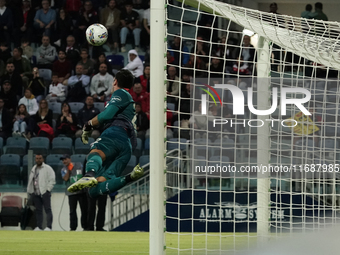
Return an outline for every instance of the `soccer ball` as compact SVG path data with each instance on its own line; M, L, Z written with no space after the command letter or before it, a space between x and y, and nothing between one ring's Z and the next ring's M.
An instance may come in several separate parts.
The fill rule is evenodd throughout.
M93 24L87 28L86 33L86 38L89 43L94 46L100 46L104 44L107 40L108 36L108 32L105 26L101 25L103 24L95 23L97 24Z

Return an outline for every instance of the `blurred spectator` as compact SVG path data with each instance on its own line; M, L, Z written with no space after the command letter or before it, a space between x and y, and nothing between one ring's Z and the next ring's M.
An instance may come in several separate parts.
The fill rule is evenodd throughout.
M136 104L135 102L136 118L136 122L137 137L142 139L143 141L145 138L146 131L149 129L149 121L148 117L142 110L142 108L141 103L137 102Z
M199 58L205 63L209 63L210 48L206 42L202 40L204 40L202 36L197 36L196 43L196 50L195 47L192 48L191 53L196 53L194 54L199 55Z
M251 39L250 36L246 35L244 35L242 45L242 47L237 50L236 57L239 61L241 59L248 65L248 69L251 70L252 70L253 66L256 61L256 52L254 46L250 43ZM234 70L234 65L233 68Z
M326 21L328 21L328 18L326 14L324 14L322 10L323 10L323 4L321 2L317 2L316 4L315 2L315 8L314 19Z
M223 68L223 64L221 63L221 59L215 55L212 56L210 67L209 65L210 71L210 77L213 78L222 78L223 76L223 72L224 72Z
M193 128L194 133L194 137L195 139L206 138L207 135L208 119L207 114L204 114L204 116L201 112L201 108L202 104L200 102L197 108L192 115L189 120L190 127ZM210 111L208 114L209 115L211 115Z
M11 134L12 126L11 115L5 107L4 109L4 101L1 97L0 99L0 137L4 138L2 139L7 139Z
M39 108L37 112L29 118L28 126L27 128L26 139L28 140L33 136L38 136L47 137L51 138L51 135L53 138L53 127L52 129L53 123L52 125L53 114L52 110L48 108L48 102L44 99L39 102Z
M148 1L148 9L144 10L143 21L143 28L141 34L141 43L143 47L146 51L150 49L150 1Z
M63 134L67 136L72 137L74 136L76 131L77 131L77 118L75 114L71 112L70 106L67 102L63 102L61 108L61 112L62 112L58 117L56 123L56 129L57 127L56 135Z
M0 59L3 60L4 63L7 63L7 60L12 57L12 56L9 46L8 48L8 44L5 42L0 42Z
M170 51L167 51L167 64L170 64L175 65L175 58L171 55Z
M133 90L131 90L129 91L135 103L140 103L142 108L142 111L148 115L146 116L149 116L150 102L149 92L143 91L143 88L140 82L140 78L136 78L134 83Z
M180 115L181 125L183 121L184 120L189 120L191 116L190 117L191 113L192 93L192 85L189 83L187 83L184 90L181 92L181 96L179 100L179 110L181 114ZM189 124L189 123L190 122L186 123Z
M85 189L72 193L68 192L66 188L66 194L68 197L69 202L70 220L70 230L75 231L78 225L77 210L77 204L79 203L80 208L81 212L81 225L84 230L87 229L87 197ZM67 188L68 187L83 177L83 167L81 163L77 162L71 162L70 155L65 154L60 158L64 166L61 170L61 175L63 179L66 183Z
M121 11L117 8L115 0L110 0L105 8L101 10L100 15L100 23L104 25L107 28L109 35L108 41L113 51L117 51L118 47L119 39L120 16Z
M100 113L99 109L95 108L94 105L94 100L92 96L88 96L85 101L85 104L83 108L78 111L77 119L78 123L78 127L81 128L76 132L75 136L77 137L80 137L82 133L82 129L87 122L96 116ZM91 137L95 139L96 139L100 136L100 132L99 129L95 128L94 128L92 134L91 132Z
M16 95L15 91L10 88L12 88L11 84L9 80L5 80L2 85L2 88L0 93L0 97L4 102L4 108L6 108L13 117L13 113L14 114L18 104Z
M59 80L62 84L66 85L68 84L68 80L71 75L72 69L72 65L70 61L66 59L66 55L64 50L59 50L58 53L58 59L54 61L53 65L52 66L52 70L53 72L58 74Z
M23 52L22 48L18 47L13 49L13 57L8 60L8 62L12 62L14 64L16 72L20 74L22 78L24 84L27 86L28 82L28 78L31 73L31 67L30 63L27 59L22 57Z
M249 67L248 63L244 62L241 57L234 62L232 71L231 72L231 73L239 75L247 75L251 73L250 67Z
M37 48L37 66L40 68L52 69L53 62L54 62L57 56L57 52L55 47L50 45L50 39L49 37L44 35L42 38L42 44L41 46Z
M203 71L206 70L206 63L198 56L191 54L188 63L184 66L189 69L186 70L191 77L194 75L194 69L196 78L205 77L207 76L207 73ZM196 58L194 57L196 56Z
M0 40L7 43L7 45L10 45L11 44L10 35L11 37L11 32L13 28L13 15L11 9L6 7L6 0L0 0Z
M28 88L30 88L31 89L33 94L37 101L38 103L45 95L45 88L44 80L43 78L39 76L39 71L37 67L34 67L30 78L28 84Z
M180 88L179 82L179 78L176 73L177 72L175 67L173 66L169 66L168 69L167 88L167 94L169 95L168 98L167 97L169 103L176 103L178 99L179 91L179 86Z
M8 62L6 65L6 69L5 73L1 78L2 81L9 80L12 86L12 90L15 91L16 95L20 97L22 96L23 84L22 78L19 73L16 72L13 62Z
M173 64L178 66L185 65L186 65L189 60L189 51L187 47L182 41L180 36L175 36L173 41L171 45L169 46L169 50L171 54L174 58L174 60ZM181 58L181 62L180 64L180 60Z
M75 35L79 44L82 45L86 40L85 36L85 32L88 27L89 26L100 21L97 13L93 7L91 1L87 0L84 3L83 8L81 8L79 14L75 27Z
M24 136L26 132L26 129L28 121L29 115L24 104L20 104L18 107L18 108L13 120L13 131L12 135L13 137Z
M77 20L79 13L79 9L80 9L82 5L82 1L80 0L65 0L65 9L66 13L67 13L71 16L72 20Z
M270 13L279 14L277 11L278 9L277 3L274 2L270 4L270 12L269 10Z
M96 63L94 67L94 74L100 73L99 72L99 68L102 63L105 63L107 66L107 70L109 74L113 75L112 68L112 67L109 61L108 62L104 53L101 53L98 57Z
M46 36L51 37L54 31L54 28L56 20L56 12L55 10L50 8L50 2L47 0L43 0L41 4L42 4L42 8L37 11L36 14L34 18L34 27L36 31L38 34L42 34Z
M149 65L145 65L144 67L144 71L143 75L139 77L140 79L140 81L144 91L150 92L150 67Z
M302 19L303 18L310 19L315 17L317 15L316 13L312 13L312 8L313 8L311 4L307 4L305 8L305 12L304 10L301 14Z
M69 35L66 40L66 46L65 51L66 55L66 59L70 61L72 65L72 68L73 70L80 59L80 53L78 48L75 42L75 40L74 36L70 35Z
M129 58L128 62L130 62L122 69L126 69L128 70L137 78L143 75L143 63L141 59L140 59L136 50L130 50L128 53Z
M114 77L107 72L107 67L105 63L101 63L99 70L99 73L93 76L91 81L90 92L91 96L93 96L94 100L97 102L104 102L110 99L110 94L112 94L112 86L114 79Z
M29 196L33 196L33 202L36 209L36 216L37 226L34 230L42 230L43 220L43 206L45 211L47 219L47 226L44 230L51 231L52 227L52 223L53 217L51 207L51 192L55 184L55 173L53 169L48 165L44 163L44 157L40 154L36 154L35 159L36 165L31 169L30 174L28 179L27 192Z
M4 62L0 59L0 77L4 75L5 73L5 66Z
M23 57L25 57L29 60L31 60L31 59L33 55L33 49L30 45L29 41L27 37L23 37L21 40L21 44L20 48L21 47L23 51Z
M88 219L87 223L88 227L87 230L90 231L94 231L94 223L96 217L96 232L97 231L107 231L102 227L104 227L105 221L106 208L107 200L107 195L103 195L99 196L96 198L91 198L88 194ZM97 218L96 215L96 207L98 207L97 216Z
M46 97L46 100L52 102L56 102L54 101L61 102L65 101L66 98L65 93L65 89L68 88L61 83L60 84L58 74L54 73L52 75L52 81L49 87L49 93Z
M88 50L84 48L81 49L81 55L80 53L81 59L77 64L79 64L83 65L84 71L83 69L84 73L83 74L85 75L92 76L93 71L94 67L94 63L92 59L89 58Z
M61 10L60 8L57 18L56 35L52 38L57 41L54 42L55 46L56 45L63 48L66 44L66 39L68 35L72 34L73 30L73 23L71 18L67 12L62 8Z
M76 67L76 74L70 77L68 81L68 87L69 87L67 99L68 102L83 102L89 93L90 76L84 75L83 66L78 64Z
M132 34L134 37L134 45L136 50L138 51L140 44L140 34L141 32L139 18L139 14L135 11L132 10L133 6L131 0L130 2L129 0L125 2L125 7L122 11L120 16L121 24L122 27L120 32L121 46L121 52L126 52L125 43L126 45L127 36Z
M14 24L14 43L16 47L20 45L21 39L24 37L30 38L31 41L33 41L33 26L35 14L35 10L31 8L30 1L28 0L23 0L22 2L22 6L23 7L15 9L17 10L15 15Z
M23 97L19 100L18 105L23 104L25 105L27 110L30 115L34 115L38 109L38 106L37 101L34 97L30 88L26 88L25 90L24 97Z

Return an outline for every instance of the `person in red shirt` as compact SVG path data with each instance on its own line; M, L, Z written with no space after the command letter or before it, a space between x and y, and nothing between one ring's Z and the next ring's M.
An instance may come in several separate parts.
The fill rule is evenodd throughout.
M134 83L133 90L131 90L129 91L134 101L140 103L142 108L142 111L147 114L147 115L149 119L150 105L150 100L149 93L145 91L144 92L139 78L136 78Z
M140 77L140 82L143 88L143 92L144 91L150 92L150 66L145 64L144 69L143 75L140 76L139 79Z
M66 54L64 50L59 50L58 55L58 59L55 61L54 62L52 68L53 73L58 73L59 77L59 82L63 84L63 85L67 85L68 79L70 77L72 70L72 65L70 61L66 60Z

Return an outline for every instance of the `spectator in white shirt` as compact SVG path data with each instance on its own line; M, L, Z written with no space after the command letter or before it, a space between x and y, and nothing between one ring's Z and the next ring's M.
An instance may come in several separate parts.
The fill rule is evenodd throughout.
M128 70L137 78L143 75L143 71L144 69L142 60L140 59L136 50L130 50L128 54L129 56L129 63L122 69L126 69Z
M84 71L83 65L77 63L76 68L76 74L70 77L68 81L68 86L69 88L67 97L67 101L70 102L83 102L89 93L90 77L86 75L83 74L83 69Z
M38 110L39 107L38 106L37 100L35 99L30 88L26 88L25 90L24 97L22 97L19 101L18 105L24 104L26 107L27 111L31 116L35 114Z
M46 100L50 102L54 102L56 101L61 102L65 101L66 97L65 96L65 86L61 83L59 82L59 78L57 74L54 73L52 76L52 82L49 87L49 93L46 97Z
M93 96L94 100L98 102L104 102L109 99L111 92L113 81L114 81L114 77L107 72L107 65L103 62L99 67L99 73L93 76L92 79L90 89L91 96Z

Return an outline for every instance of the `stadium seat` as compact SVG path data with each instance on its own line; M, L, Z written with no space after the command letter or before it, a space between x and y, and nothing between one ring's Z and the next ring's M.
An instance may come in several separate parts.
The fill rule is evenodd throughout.
M24 186L26 186L28 182L28 155L25 155L23 158L22 164L21 177L22 182Z
M109 55L106 57L108 61L114 69L118 69L118 70L124 67L124 56L120 55Z
M20 156L15 154L5 154L0 157L0 182L3 184L18 184L20 179Z
M2 137L0 137L0 154L4 153L3 152L3 145L4 141Z
M145 56L141 55L139 55L139 57L143 63L144 65L145 60Z
M71 156L71 162L78 162L84 165L86 158L87 155L83 154L75 154Z
M22 156L23 156L26 154L27 146L27 142L25 138L21 137L10 137L7 139L6 146L6 154L16 154Z
M77 114L79 110L83 108L84 107L84 103L78 102L71 102L69 103L70 107L72 113Z
M139 158L139 163L141 167L142 165L142 167L147 164L149 163L150 159L149 155L144 155Z
M1 224L2 227L7 226L20 226L20 224L22 217L23 200L21 196L9 195L7 195L2 197L1 204L1 210L0 214Z
M137 145L134 151L133 152L133 153L137 158L141 156L142 154L142 140L139 138L137 138Z
M171 103L167 103L167 109L172 110L170 111L175 111L175 104Z
M123 172L122 172L120 176L124 176L130 173L137 164L137 159L135 155L132 155L126 167Z
M52 79L52 70L50 69L46 69L43 68L39 69L39 76L43 78L45 82L49 83Z
M49 110L50 108L53 112L53 118L56 119L61 113L61 103L57 102L49 102Z
M167 150L170 151L176 149L185 150L186 148L187 139L183 138L177 139L179 138L171 138L167 143Z
M148 139L145 139L144 146L143 154L145 155L149 155L150 145L150 138L146 138Z
M90 151L90 144L94 142L94 139L90 137L89 139L89 143L87 144L83 144L80 138L77 138L75 141L75 150L74 148L75 154L88 154Z
M34 137L30 139L29 148L29 149L34 151L32 152L35 154L41 154L46 157L49 151L50 146L50 142L48 138L46 137Z
M99 109L100 113L101 112L105 110L105 104L101 102L95 102L94 105L95 108Z
M61 170L64 165L63 166L61 159L60 161L60 156L61 158L62 154L51 154L46 157L46 164L50 165L53 169L55 171L56 179L56 183L59 184L63 184L64 181L61 176Z
M72 144L73 142L71 138L67 137L57 137L53 139L52 144L52 148L51 153L56 154L72 154Z

